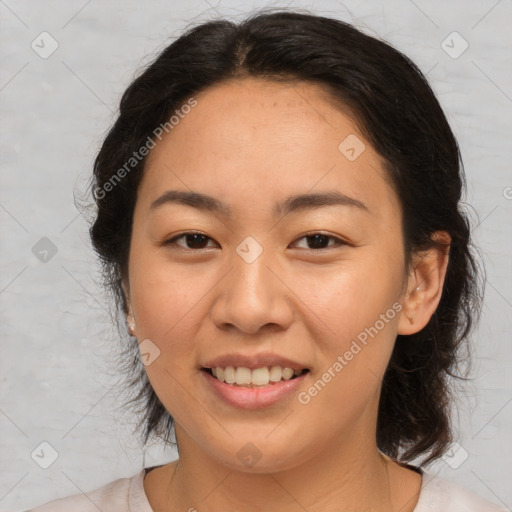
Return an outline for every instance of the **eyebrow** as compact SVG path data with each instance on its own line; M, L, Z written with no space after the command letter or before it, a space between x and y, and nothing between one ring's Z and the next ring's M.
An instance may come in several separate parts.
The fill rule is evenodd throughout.
M320 193L302 194L291 196L282 201L275 204L273 210L273 216L284 215L293 212L304 211L327 206L347 206L356 208L369 213L368 207L361 201L350 197L338 191L329 191ZM232 217L233 212L231 208L217 198L201 193L193 191L168 190L150 204L150 212L151 212L166 204L170 203L187 205L204 211L221 214L225 217Z

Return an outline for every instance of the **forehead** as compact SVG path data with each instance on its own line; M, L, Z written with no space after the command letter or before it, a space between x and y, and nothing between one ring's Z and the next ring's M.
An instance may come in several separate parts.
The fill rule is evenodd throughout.
M230 145L241 148L245 146L257 147L260 154L268 147L282 147L284 151L300 144L308 147L313 144L318 144L320 136L325 136L329 130L332 136L337 137L336 131L354 133L359 132L358 127L347 114L350 110L339 102L335 105L333 98L322 85L306 82L288 81L283 83L261 78L244 78L225 81L208 88L195 95L197 106L172 129L176 140L182 136L190 142L191 130L194 137L201 137L202 143L219 146L219 151ZM332 144L332 139L328 138L325 144Z
M231 204L256 208L267 202L273 205L283 195L298 194L317 189L335 189L367 203L382 201L393 192L388 185L381 158L365 139L347 109L343 112L321 85L303 82L276 83L268 80L248 78L224 82L208 88L193 97L197 103L157 144L148 157L141 186L141 200L154 198L168 188L201 191L220 198ZM396 198L391 196L387 200L396 203Z

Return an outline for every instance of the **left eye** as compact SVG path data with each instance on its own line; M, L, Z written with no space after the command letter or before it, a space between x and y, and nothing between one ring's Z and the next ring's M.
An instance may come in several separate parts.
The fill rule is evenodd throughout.
M306 247L306 249L325 249L334 245L336 246L345 245L345 242L339 238L320 233L315 233L311 234L308 234L296 240L309 239L311 247ZM325 246L324 244L329 242L329 240L332 240L336 243L329 245Z
M165 241L163 245L167 246L174 245L187 249L196 249L198 250L206 248L205 245L211 238L201 233L191 232L187 232ZM296 240L304 239L308 241L307 243L308 247L302 247L310 250L325 249L334 246L339 246L347 244L342 240L336 237L335 237L320 233L313 233L302 236ZM179 239L184 239L186 246L177 243ZM333 244L329 244L330 239L335 242Z

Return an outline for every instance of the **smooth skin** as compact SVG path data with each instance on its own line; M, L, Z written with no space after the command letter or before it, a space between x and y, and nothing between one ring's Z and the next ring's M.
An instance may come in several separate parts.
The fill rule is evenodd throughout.
M344 110L335 104L320 85L301 82L277 83L258 78L243 78L220 83L194 96L198 103L149 154L137 198L125 287L138 341L149 339L161 352L145 371L163 406L175 417L180 459L148 473L143 486L154 512L195 509L201 512L227 510L296 512L413 511L417 502L422 476L384 456L376 447L376 420L382 380L397 334L414 334L426 325L439 303L448 260L448 251L432 250L417 256L409 272L405 266L400 203L383 169L383 161ZM272 406L257 410L243 410L224 403L212 393L199 369L207 360L222 354L272 352L299 361L311 370L300 390L305 392L350 346L352 341L398 301L403 309L307 404L300 403L296 394ZM328 205L273 216L274 204L296 194L336 191L365 204L366 209L350 205ZM213 196L232 209L232 217L171 201L152 209L151 204L168 190L194 191ZM235 250L250 235L264 250L256 260L248 264ZM352 133L365 145L365 150L352 162L337 147ZM236 454L250 441L262 453L259 461L249 468ZM177 237L186 232L202 232L203 238ZM437 231L436 238L449 244L449 234ZM326 234L315 246L314 233Z

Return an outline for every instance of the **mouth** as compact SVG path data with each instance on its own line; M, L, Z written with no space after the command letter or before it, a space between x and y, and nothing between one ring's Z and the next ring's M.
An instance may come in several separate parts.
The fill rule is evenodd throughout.
M279 383L293 380L311 371L307 368L293 368L274 365L275 366L264 366L252 369L245 367L238 367L230 366L224 367L220 366L212 367L202 367L201 370L221 382L234 387L257 388L262 388L275 385Z

